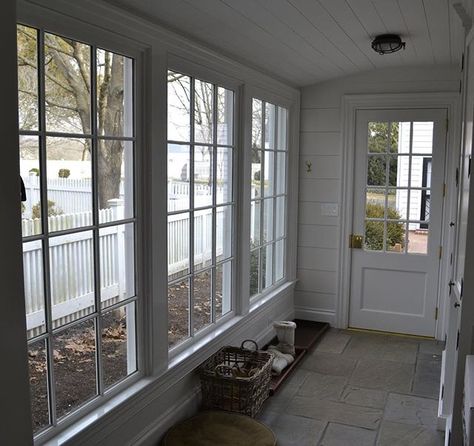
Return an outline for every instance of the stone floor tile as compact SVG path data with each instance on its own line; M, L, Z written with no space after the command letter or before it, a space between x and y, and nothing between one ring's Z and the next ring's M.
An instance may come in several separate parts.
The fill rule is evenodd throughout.
M431 429L436 430L437 426L437 417L438 401L433 399L393 393L390 393L388 398L384 413L384 420L407 424L418 425Z
M326 421L366 428L376 430L382 418L382 410L358 406L353 406L343 403L326 400L322 401L311 397L295 396L288 405L286 412L290 414L317 419L317 420Z
M306 378L299 388L297 395L301 396L310 397L320 400L324 400L329 399L337 401L339 398L346 384L347 379L345 377L319 374L320 373L309 372Z
M277 437L277 446L316 446L318 443L323 433L327 423L323 421L286 414L278 414L269 420L265 418L260 420L269 427L270 427Z
M353 336L344 351L343 356L350 358L378 359L398 362L410 364L415 364L418 350L418 343L401 338L379 335L373 335L371 336Z
M334 423L329 423L327 427L322 440L319 446L341 446L345 445L356 446L374 446L376 435L376 431L366 429L358 427L351 426Z
M318 373L339 376L350 376L355 368L356 360L344 357L339 354L327 353L323 353L315 351L307 355L307 356L301 364L301 367Z
M431 354L441 355L442 352L445 346L444 342L440 341L430 340L424 340L419 342L419 351L420 353Z
M385 361L374 359L363 359L358 362L355 370L349 380L349 384L359 387L384 390L389 391L395 391L408 393L411 389L412 380L414 375L414 366L409 364L391 361Z
M370 407L374 408L383 409L385 405L387 398L387 392L380 390L369 389L356 387L354 386L348 385L344 390L341 396L340 401L353 405L360 406Z
M384 420L381 425L377 446L440 446L444 445L444 433L433 429L428 429L422 426L407 424L397 423Z
M334 353L338 354L343 352L351 337L350 335L343 333L330 331L323 337L314 350L318 352L330 353Z
M411 393L418 395L437 399L439 395L440 378L441 370L441 356L434 354L419 354L416 366L413 385Z

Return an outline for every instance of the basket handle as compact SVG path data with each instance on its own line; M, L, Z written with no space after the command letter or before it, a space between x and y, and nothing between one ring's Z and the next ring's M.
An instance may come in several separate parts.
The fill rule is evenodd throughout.
M258 346L257 342L251 339L246 339L248 340L244 340L241 344L241 349L251 350L256 351L258 350ZM249 343L253 344L254 348L253 349L249 349L245 347L246 342L247 343Z

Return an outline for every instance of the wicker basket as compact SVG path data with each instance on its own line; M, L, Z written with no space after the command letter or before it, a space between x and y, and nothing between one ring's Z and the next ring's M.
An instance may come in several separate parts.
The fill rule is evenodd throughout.
M226 346L221 349L202 364L199 371L201 380L202 400L204 409L218 409L241 413L255 418L269 394L269 388L273 355L267 352L243 348L248 341L244 341L241 347Z

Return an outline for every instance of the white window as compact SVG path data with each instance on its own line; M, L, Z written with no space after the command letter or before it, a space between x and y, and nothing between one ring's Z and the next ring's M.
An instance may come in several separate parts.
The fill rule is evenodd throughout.
M234 136L234 92L217 84L211 83L174 71L168 71L168 339L170 349L183 343L214 324L232 311L232 293L234 253L233 241L235 208L233 184Z
M287 177L287 132L288 112L285 108L257 99L252 100L252 146L251 179L251 227L250 242L251 246L250 261L250 296L255 297L273 286L285 277L285 245L287 236L286 227Z
M22 218L25 300L33 426L36 434L53 426L83 405L99 398L137 370L136 325L137 304L135 259L136 219L134 198L134 62L131 58L74 40L25 26L17 27L18 50L20 148L20 169L26 192L26 200L22 204Z

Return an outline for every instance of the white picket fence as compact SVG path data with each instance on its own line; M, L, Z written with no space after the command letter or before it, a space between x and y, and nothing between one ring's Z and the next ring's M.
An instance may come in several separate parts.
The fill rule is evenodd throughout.
M50 280L53 327L59 326L77 319L91 313L94 309L93 237L91 230L49 238ZM133 262L134 240L131 226L118 225L99 229L100 269L100 289L102 305L108 306L134 294L134 285L133 281L134 269ZM45 325L42 245L40 240L24 243L23 257L25 284L25 297L28 335L33 336L39 334ZM168 227L168 272L170 279L179 275L182 270L188 268L189 256L189 214L169 216ZM194 265L206 265L212 261L212 211L208 210L204 212L196 212L194 220ZM82 212L48 217L49 231L69 229L92 224L92 212ZM23 236L38 234L40 227L39 220L23 219ZM219 230L216 234L216 256L221 256L230 237ZM120 208L102 209L99 217L101 222L116 221ZM220 207L216 215L219 227L229 227L230 215Z

